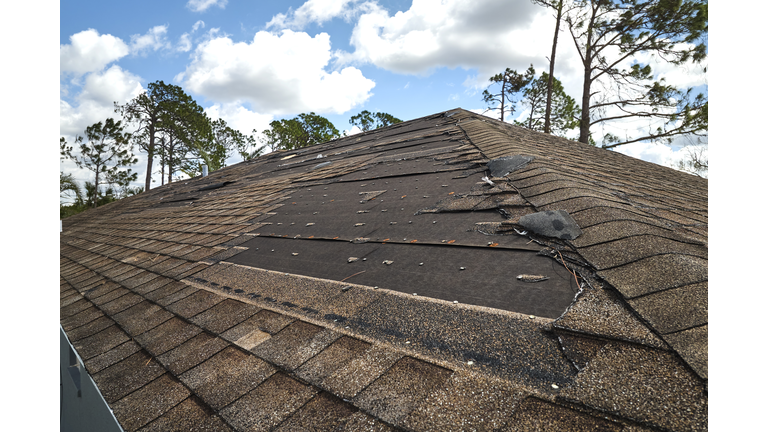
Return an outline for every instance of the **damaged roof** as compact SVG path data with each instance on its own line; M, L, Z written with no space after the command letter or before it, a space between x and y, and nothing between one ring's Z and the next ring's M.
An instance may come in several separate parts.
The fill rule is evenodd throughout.
M63 220L60 247L61 325L124 430L304 430L574 430L595 431L706 430L708 417L707 284L707 180L627 156L503 123L460 109L456 109L295 151L277 152L213 172L210 176L167 185Z

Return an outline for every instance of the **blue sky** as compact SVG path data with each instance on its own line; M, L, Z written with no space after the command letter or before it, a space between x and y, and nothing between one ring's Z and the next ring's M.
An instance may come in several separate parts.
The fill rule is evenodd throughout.
M113 115L111 102L125 103L156 80L177 84L194 97L212 118L222 118L245 134L266 129L270 121L313 111L330 119L339 130L354 133L348 119L363 110L388 112L404 121L457 107L482 112L486 107L480 97L489 77L507 67L523 71L532 63L538 73L548 68L554 22L551 12L526 0L317 0L276 2L225 0L204 0L108 2L64 0L60 4L60 134L70 142L88 126ZM560 33L556 73L570 95L579 100L582 75L577 53L566 31ZM621 152L650 161L668 165L681 155L679 148L659 145L636 144L618 148ZM706 75L699 67L676 68L661 64L654 65L658 75L681 87L706 85ZM619 134L638 125L616 123L611 130L592 130L599 143L603 132ZM84 182L90 173L76 169L69 161L60 168ZM145 159L142 154L136 170L142 172Z

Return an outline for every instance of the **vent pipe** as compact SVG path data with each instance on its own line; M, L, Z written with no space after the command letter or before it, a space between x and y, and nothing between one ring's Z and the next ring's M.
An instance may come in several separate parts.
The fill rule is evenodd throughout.
M204 164L203 166L202 164L202 176L204 177L208 176L208 166Z

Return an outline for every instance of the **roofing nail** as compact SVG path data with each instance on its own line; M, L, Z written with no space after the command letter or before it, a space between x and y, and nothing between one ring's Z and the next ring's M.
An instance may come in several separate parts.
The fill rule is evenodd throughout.
M418 264L420 265L418 266L423 266L424 263L422 262Z
M436 224L436 221L431 222L434 224Z
M559 386L555 385L557 384L553 384L551 385L553 389L559 389Z
M465 270L465 267L461 267L458 269L462 270Z
M455 300L453 302L454 304L458 304L459 302Z
M390 265L394 262L391 260L384 260L382 263L388 265Z
M292 253L293 256L297 256L299 254L297 253Z

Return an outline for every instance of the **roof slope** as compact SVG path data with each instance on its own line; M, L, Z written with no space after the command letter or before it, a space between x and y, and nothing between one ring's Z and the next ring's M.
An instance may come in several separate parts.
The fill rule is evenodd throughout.
M61 237L61 324L125 430L361 430L703 430L707 424L707 181L616 153L526 130L457 109L296 151L275 153L216 171L211 176L172 184L66 219Z

